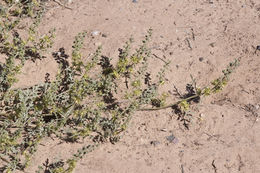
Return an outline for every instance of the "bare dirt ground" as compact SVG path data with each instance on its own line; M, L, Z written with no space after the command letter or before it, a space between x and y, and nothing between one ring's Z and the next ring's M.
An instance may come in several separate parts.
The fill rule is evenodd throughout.
M62 46L69 51L75 35L84 30L88 33L84 50L86 55L94 52L98 45L102 45L104 55L111 57L117 57L118 49L132 35L138 45L148 29L153 28L153 36L151 45L152 53L162 58L171 60L170 72L168 76L167 90L173 90L173 84L183 92L187 83L191 82L190 73L196 79L199 86L205 86L212 80L221 75L221 70L225 68L227 64L237 58L241 58L241 65L231 77L230 81L223 91L213 96L203 99L201 103L195 107L189 131L185 128L171 109L153 112L137 112L133 118L128 129L120 141L114 145L108 143L103 145L82 159L76 168L75 173L158 173L256 173L260 173L260 125L258 120L260 115L260 50L257 50L257 45L260 45L260 0L139 0L135 3L130 0L74 0L67 6L73 9L65 8L52 1L47 2L48 10L43 19L40 32L45 33L51 28L56 28L56 37L53 52ZM32 173L48 158L52 161L58 158L67 157L82 144L58 144L47 138L40 146L32 162L32 167L26 171ZM45 73L50 72L53 78L57 70L56 62L49 57L41 61L27 64L20 79L19 86L28 86L43 81ZM162 63L159 59L154 58L151 69L157 70ZM93 35L92 31L99 31L97 35ZM172 142L170 138L172 134L175 138Z

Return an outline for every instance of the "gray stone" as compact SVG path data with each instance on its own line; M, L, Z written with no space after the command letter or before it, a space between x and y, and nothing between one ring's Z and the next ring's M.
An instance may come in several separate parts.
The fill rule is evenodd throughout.
M160 144L160 142L155 140L156 141L151 141L150 144L156 146Z
M166 137L166 140L171 143L177 144L178 143L178 139L172 134L172 135Z

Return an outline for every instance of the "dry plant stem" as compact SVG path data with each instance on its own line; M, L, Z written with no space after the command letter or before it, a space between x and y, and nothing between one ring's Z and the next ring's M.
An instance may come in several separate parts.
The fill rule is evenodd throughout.
M198 98L204 95L206 96L206 94L202 93L198 93L194 95L189 97L176 102L177 103L170 104L162 107L150 108L141 108L136 111L153 111L165 109L170 108L174 106L178 106L179 104L183 102L192 100L193 99ZM225 73L223 77L219 78L220 79L219 84L223 83L224 80L228 80L228 77L231 73L236 67L239 64L237 64L240 60L239 58L238 61L237 59L233 65L232 63L228 69L227 67L227 71L231 71L230 72L226 74ZM209 90L212 91L213 91L213 93L217 92L219 90L218 86L219 88L218 84L214 84L216 85L214 86ZM201 90L203 91L206 87ZM220 90L222 90L221 88Z
M185 101L191 101L189 100L194 99L199 97L201 96L197 94L192 96L191 96L185 99L179 101L175 103L161 107L153 108L141 108L136 111L153 111L165 109L170 108L174 106L176 106L182 102Z
M165 63L165 64L169 63L167 62L166 61L155 54L151 54L156 58L159 59Z
M54 0L52 1L63 7L70 10L74 10L73 9L69 7L64 4L63 4L58 0Z

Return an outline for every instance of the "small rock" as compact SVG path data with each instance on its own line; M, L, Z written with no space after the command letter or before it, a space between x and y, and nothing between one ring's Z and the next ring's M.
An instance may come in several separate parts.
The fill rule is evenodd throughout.
M156 141L151 141L150 144L156 146L160 144L160 142L155 140Z
M199 116L198 120L200 121L204 121L205 117L205 116L202 112Z
M133 3L137 3L139 1L135 0L132 0Z
M204 118L206 116L202 113L201 112L199 116L202 118Z
M178 143L178 139L173 135L168 136L166 137L167 141L169 141L171 143L177 144Z
M199 60L201 62L205 59L202 57L200 57Z
M168 129L164 128L162 129L161 130L161 131L166 132L168 131L166 130Z
M107 35L103 33L101 36L105 38L107 37Z
M92 37L93 36L96 36L100 34L100 31L95 31L91 32Z
M259 44L256 48L256 50L260 50L260 46Z
M213 42L214 43L210 43L209 46L214 47L215 47L215 43Z
M103 44L101 42L97 42L93 44L96 46L101 46Z

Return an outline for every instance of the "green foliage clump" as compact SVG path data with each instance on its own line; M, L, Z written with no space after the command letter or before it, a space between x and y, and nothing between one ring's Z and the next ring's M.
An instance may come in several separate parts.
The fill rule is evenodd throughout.
M48 34L38 37L37 30L44 8L39 4L40 2L35 0L21 1L6 0L0 3L0 54L6 57L5 63L0 65L1 72L0 81L0 91L2 92L6 91L18 80L15 76L20 73L21 69L24 65L25 61L27 60L36 61L34 60L45 58L42 53L52 46L53 42L54 34L54 30L50 31ZM22 23L25 18L31 18L32 23L29 27L24 29L27 34L26 38L22 38L17 30L19 29L19 25ZM14 11L21 11L18 13Z
M120 51L118 62L114 65L110 63L110 58L101 55L101 47L99 47L90 59L86 61L83 57L80 51L83 45L85 33L81 33L76 36L72 49L72 63L68 62L68 56L63 48L52 54L59 66L59 70L54 81L50 81L49 74L46 74L45 82L28 88L23 88L13 89L12 86L16 81L6 80L5 74L9 74L13 67L8 65L9 56L1 71L2 80L9 85L1 85L1 103L0 107L1 111L0 119L1 137L0 147L1 153L0 157L7 163L2 169L8 172L18 169L23 170L28 166L31 157L35 152L40 141L46 137L56 137L69 142L75 142L86 137L90 137L95 143L101 143L107 141L114 143L118 141L120 133L125 130L133 112L135 112L141 105L148 104L157 94L157 90L161 83L145 84L145 78L144 73L147 66L147 61L150 56L150 50L146 47L151 36L151 29L148 34L140 47L134 54L130 54L129 42L127 42L125 47ZM77 159L74 158L66 162L68 169L58 168L62 172L71 172ZM118 87L123 80L132 85L126 84L124 89ZM30 60L28 57L21 61L21 68L25 61ZM14 57L13 60L20 60L19 57ZM21 58L25 58L23 53Z

